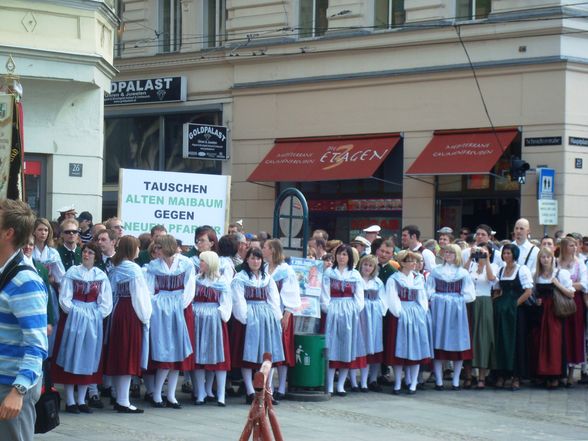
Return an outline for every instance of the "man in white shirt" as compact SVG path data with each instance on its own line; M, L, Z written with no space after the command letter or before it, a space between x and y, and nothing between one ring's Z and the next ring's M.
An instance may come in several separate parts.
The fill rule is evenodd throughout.
M520 252L517 262L520 265L524 265L528 267L533 275L536 270L536 264L539 248L534 245L528 240L530 233L530 225L527 219L521 217L515 224L514 230L515 242L514 242L518 247Z
M424 269L430 272L436 266L435 257L433 252L423 247L422 243L419 241L420 237L420 231L417 225L408 225L404 227L403 226L401 240L403 248L411 249L411 251L420 253L423 257L424 261Z

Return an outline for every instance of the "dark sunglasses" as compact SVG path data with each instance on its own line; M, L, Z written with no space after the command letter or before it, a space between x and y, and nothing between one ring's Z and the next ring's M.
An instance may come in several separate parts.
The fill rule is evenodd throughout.
M63 233L66 234L76 234L79 232L76 230L64 230Z

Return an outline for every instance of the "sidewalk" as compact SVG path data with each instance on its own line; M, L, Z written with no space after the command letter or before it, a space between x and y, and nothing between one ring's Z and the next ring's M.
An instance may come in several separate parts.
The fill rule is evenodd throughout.
M319 403L303 403L283 400L275 409L286 441L391 440L584 440L588 439L588 386L577 385L573 388L550 391L525 387L517 392L489 390L482 391L436 392L430 388L413 396L405 395L393 396L388 393L356 393ZM125 415L114 412L104 399L106 409L96 411L91 415L60 414L62 423L55 431L35 438L44 441L93 441L100 440L123 441L237 441L245 424L249 407L243 404L245 398L230 398L225 408L217 407L214 403L196 407L189 402L187 395L179 393L178 397L184 406L182 410L145 408L144 415Z

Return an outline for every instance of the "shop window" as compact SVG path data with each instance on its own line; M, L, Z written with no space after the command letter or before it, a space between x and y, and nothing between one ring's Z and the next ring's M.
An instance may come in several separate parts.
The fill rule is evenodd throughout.
M374 25L375 29L390 29L405 23L406 15L404 5L404 0L374 0Z
M182 18L181 9L181 0L159 0L159 33L157 33L159 41L159 51L163 53L175 52L180 50L182 30L181 23Z
M473 20L487 18L491 11L491 0L456 0L456 7L455 20Z
M160 116L154 115L131 117L114 117L105 119L104 181L104 185L117 185L120 168L215 174L222 174L222 161L187 159L182 158L183 124L188 122L212 124L218 125L221 121L220 113L212 112L202 113L178 114Z
M299 37L306 38L323 36L326 32L328 28L328 20L327 16L328 0L299 0Z
M118 184L119 168L125 168L152 170L159 170L159 137L160 125L159 116L146 116L142 117L112 118L105 119L104 184Z
M225 0L205 0L204 5L204 15L205 19L204 24L204 31L205 37L204 46L209 48L220 46L226 39L226 5Z

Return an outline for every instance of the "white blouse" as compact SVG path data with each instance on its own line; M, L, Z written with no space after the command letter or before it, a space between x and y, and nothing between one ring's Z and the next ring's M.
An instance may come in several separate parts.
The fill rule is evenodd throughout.
M477 297L490 297L492 289L494 288L497 282L497 278L493 281L489 281L487 277L487 270L485 265L483 265L481 274L478 271L478 262L472 262L469 269L469 273L473 281ZM497 277L499 269L498 265L494 263L490 263L491 269L495 277Z

